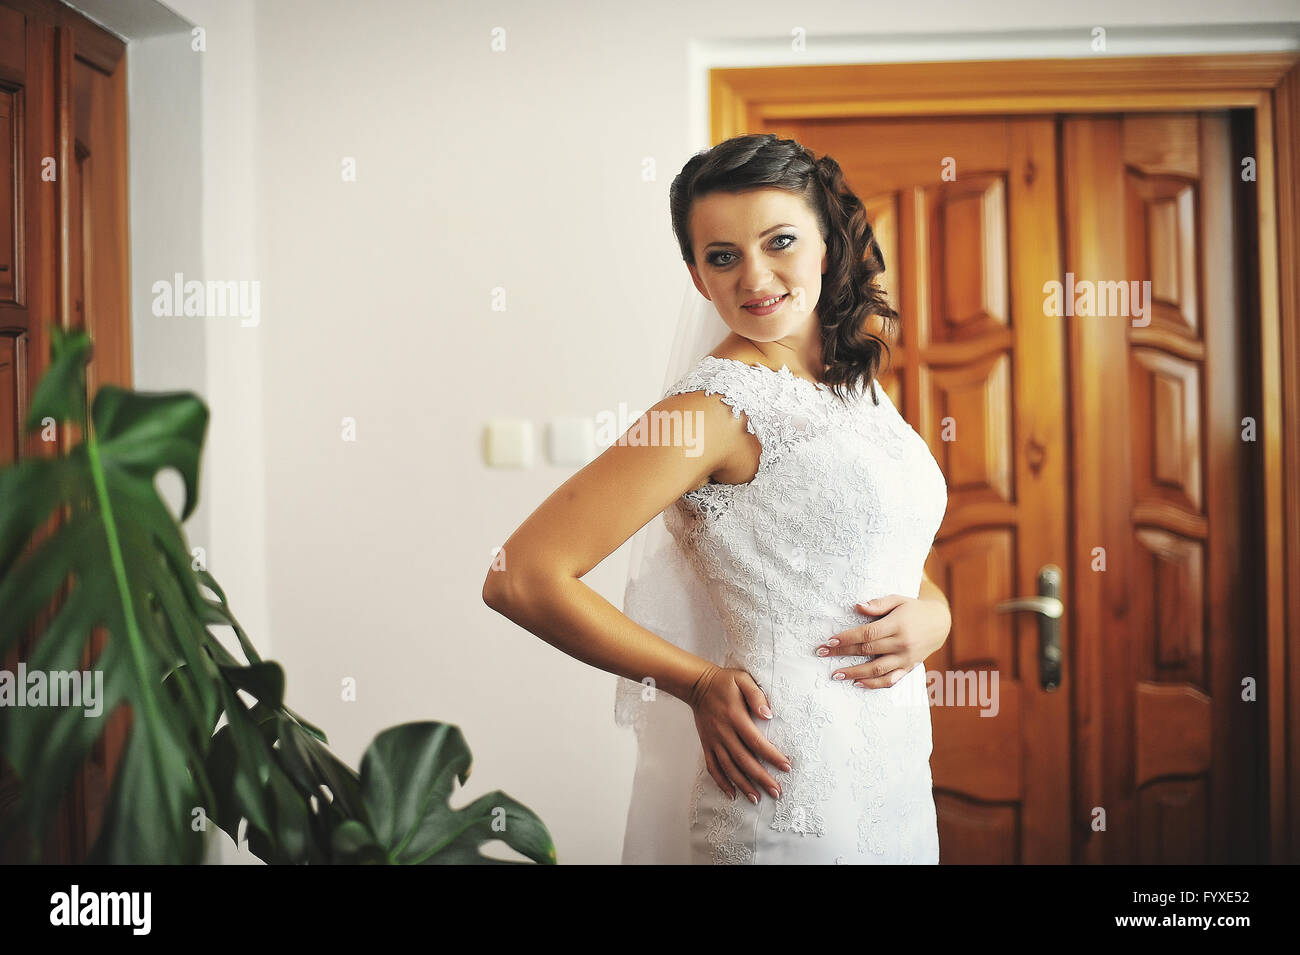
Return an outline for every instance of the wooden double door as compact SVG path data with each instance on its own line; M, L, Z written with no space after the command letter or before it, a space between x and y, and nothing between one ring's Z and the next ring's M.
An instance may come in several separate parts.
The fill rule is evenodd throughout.
M1241 370L1255 344L1256 306L1252 288L1253 187L1238 144L1251 142L1248 113L1202 113L784 121L763 127L837 159L866 208L888 265L883 283L903 320L889 371L879 377L904 415L928 442L949 483L949 506L926 570L950 598L955 623L946 645L929 660L934 736L932 763L943 863L1212 863L1264 861L1262 793L1263 725L1259 620L1257 394Z

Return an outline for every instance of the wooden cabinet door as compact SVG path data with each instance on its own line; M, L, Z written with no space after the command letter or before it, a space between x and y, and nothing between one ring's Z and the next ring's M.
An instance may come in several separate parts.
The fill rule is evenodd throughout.
M68 7L48 0L0 0L0 466L27 456L61 454L81 437L75 427L49 441L21 434L33 389L49 364L48 323L89 330L93 338L93 355L87 374L90 395L103 383L131 386L131 350L127 252L126 45ZM97 834L104 804L129 726L129 709L103 715L104 730L62 806L40 854L44 862L80 862ZM11 672L24 660L58 606L57 601L0 664ZM21 783L0 754L0 814L13 806ZM80 664L89 670L109 635L97 627ZM0 861L25 861L28 847L22 839L0 847Z

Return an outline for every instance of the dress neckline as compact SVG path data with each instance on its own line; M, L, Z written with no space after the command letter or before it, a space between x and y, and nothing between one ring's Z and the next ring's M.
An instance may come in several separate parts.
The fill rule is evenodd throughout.
M834 392L830 385L795 375L789 369L787 364L783 364L779 370L773 369L769 366L758 364L751 364L740 359L724 357L706 354L705 359L734 363L750 368L758 369L788 380L799 382L812 387L822 394L834 396ZM861 401L869 395L870 387L863 387L859 394L850 396L850 404ZM883 391L877 380L878 393Z
M760 369L805 383L823 391L830 391L830 386L824 383L814 381L810 379L795 375L789 369L787 364L783 364L779 370L760 364L751 364L740 359L718 356L707 354L705 358L717 361L727 361L743 365L747 367Z

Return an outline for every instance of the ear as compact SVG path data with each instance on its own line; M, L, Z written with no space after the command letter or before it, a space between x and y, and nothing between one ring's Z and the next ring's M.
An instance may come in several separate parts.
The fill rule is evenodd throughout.
M707 291L705 286L700 277L698 271L694 265L687 264L687 267L696 288L705 299L711 301L711 298Z

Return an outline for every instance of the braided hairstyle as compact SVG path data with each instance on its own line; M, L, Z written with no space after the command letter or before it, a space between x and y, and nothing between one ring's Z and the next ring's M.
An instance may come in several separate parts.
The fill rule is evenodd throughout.
M880 402L873 382L884 357L889 357L889 344L875 329L892 338L899 318L875 280L886 268L862 201L852 192L837 161L828 155L818 158L798 142L768 133L734 137L692 156L672 182L669 196L672 225L685 263L696 265L688 227L690 210L696 199L715 192L737 193L760 188L779 188L801 196L815 213L827 251L827 265L817 306L827 383L842 400L846 386L869 387L874 405Z

